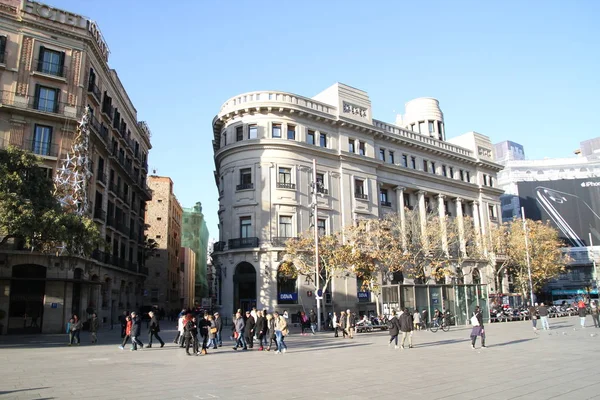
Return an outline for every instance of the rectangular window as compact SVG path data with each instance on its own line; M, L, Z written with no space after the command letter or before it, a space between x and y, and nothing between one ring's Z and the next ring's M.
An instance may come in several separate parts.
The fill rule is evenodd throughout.
M366 154L366 147L365 142L359 141L359 155L365 156Z
M287 139L291 140L295 140L296 138L296 127L292 125L288 125L287 128Z
M404 207L411 209L410 199L410 195L409 193L405 193L403 194L404 202Z
M381 161L385 161L385 149L380 149L379 152L379 158Z
M450 167L449 170L449 176L450 178L454 178L454 171L453 167Z
M415 124L411 124L410 126L410 130L414 132L415 130Z
M240 170L240 183L237 188L238 190L251 189L253 188L252 177L251 168L245 168Z
M391 207L391 203L389 200L388 194L388 190L384 188L383 188L381 189L380 190L379 197L380 203L382 206Z
M467 171L465 173L465 180L466 182L470 182L470 173L471 172Z
M280 167L278 171L278 183L283 184L290 184L292 183L291 178L291 168L281 167Z
M223 146L226 146L227 144L227 132L224 132L223 135Z
M64 54L66 53L48 49L41 45L40 49L38 62L37 71L43 73L56 76L64 76Z
M461 168L459 171L459 176L461 181L464 181L464 172Z
M416 169L416 157L412 156L411 157L411 167L412 169Z
M326 219L317 219L317 225L318 235L321 236L325 236L326 234Z
M424 172L428 172L428 162L427 160L423 160L423 170Z
M240 238L247 238L252 237L252 224L251 217L240 217Z
M55 113L58 112L58 89L51 88L39 85L36 85L35 100L35 108L40 111L51 112Z
M442 175L445 177L447 177L447 167L444 165L442 165Z
M307 133L307 143L311 145L315 145L315 132L311 130L308 130Z
M488 208L490 219L495 220L496 218L496 209L493 205L489 205Z
M281 128L282 130L281 124L273 124L272 127L272 138L281 138Z
M50 156L51 154L52 131L52 127L40 125L36 124L34 128L34 138L32 144L32 152L39 155Z
M394 152L390 151L388 154L389 159L389 163L394 164L395 164Z
M483 185L486 186L488 185L488 181L487 176L486 174L483 174Z
M282 237L289 238L294 237L292 230L292 217L290 216L280 216L279 219L279 236Z
M435 131L434 125L434 121L428 121L428 130L430 134L433 134Z
M365 191L365 189L364 180L360 179L355 179L354 184L354 193L356 198L365 199L367 198Z
M425 133L425 123L424 121L420 121L418 124L418 132L421 133Z
M328 148L327 147L327 135L324 133L320 133L320 147Z
M493 178L492 176L489 176L489 185L490 187L494 187L494 183Z
M402 157L403 163L402 165L407 168L408 166L408 156L405 154L403 154Z
M5 64L6 62L5 52L6 50L6 45L7 37L5 36L0 36L0 64Z
M431 162L430 165L431 163L431 172L432 174L436 174L436 166L435 162Z
M253 125L248 125L248 139L256 139L258 136L258 126L255 124L251 124Z
M236 127L236 141L242 141L243 139L243 126L240 126Z
M438 128L438 136L439 140L443 140L443 125L441 121L439 121L437 122Z
M355 140L353 139L349 139L349 146L348 151L351 153L355 153Z

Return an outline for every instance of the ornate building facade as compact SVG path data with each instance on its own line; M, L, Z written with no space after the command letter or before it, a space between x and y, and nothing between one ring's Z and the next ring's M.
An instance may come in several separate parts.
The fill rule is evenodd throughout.
M88 18L33 1L0 0L0 148L15 146L31 151L43 159L43 166L53 178L71 150L76 130L85 108L89 106L89 168L91 176L87 185L88 214L96 223L109 246L94 253L92 259L40 255L16 247L0 249L0 308L9 313L3 329L9 332L62 332L70 315L77 312L84 321L89 310L97 312L103 325L111 325L122 311L136 309L144 303L144 283L147 273L143 258L144 244L144 215L147 201L152 197L146 183L148 153L151 147L149 129L145 122L138 121L137 112L118 77L117 72L108 65L109 50L96 23Z
M215 165L215 178L219 191L219 241L214 245L213 262L221 280L221 307L227 314L235 309L255 306L294 312L315 307L313 288L299 279L291 282L278 276L285 240L311 228L311 185L313 181L312 160L317 160L316 178L319 185L317 227L321 233L334 233L362 218L379 218L390 212L404 213L406 209L435 210L453 217L472 216L476 229L484 235L490 223L498 223L500 190L493 183L501 167L493 161L493 148L487 136L472 132L447 141L443 114L437 100L429 98L415 99L406 104L406 113L393 124L373 119L370 99L367 92L338 83L311 98L283 92L267 91L245 93L226 100L213 121ZM361 311L374 309L373 294L361 292L356 277L335 278L324 295L326 310L350 308ZM464 270L465 284L475 279L485 283L494 283L488 267L472 265Z

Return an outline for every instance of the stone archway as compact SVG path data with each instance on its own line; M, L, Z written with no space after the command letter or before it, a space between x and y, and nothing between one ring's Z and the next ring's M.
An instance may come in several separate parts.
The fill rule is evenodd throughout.
M234 312L238 309L242 309L242 311L250 310L251 308L256 306L257 292L257 285L256 270L254 266L247 262L241 262L236 267L233 278L234 288Z
M42 326L44 306L44 300L46 288L46 276L47 270L45 266L33 264L24 264L13 266L9 304L8 327L7 325L8 333L40 333L42 330Z

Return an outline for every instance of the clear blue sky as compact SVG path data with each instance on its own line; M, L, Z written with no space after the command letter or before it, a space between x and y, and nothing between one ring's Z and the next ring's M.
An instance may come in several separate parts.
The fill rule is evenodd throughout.
M138 112L139 119L148 121L153 134L149 164L158 174L172 177L179 200L186 208L201 200L212 237L217 237L217 195L213 175L211 121L224 101L239 93L255 90L283 90L310 97L338 81L367 91L372 101L374 118L394 123L396 112L403 112L405 102L415 97L430 96L440 100L449 138L473 130L490 136L494 143L507 139L523 144L528 158L570 156L582 140L599 136L600 54L600 1L428 1L280 0L276 1L242 0L47 0L50 5L85 15L97 21L111 51L109 64L116 69Z

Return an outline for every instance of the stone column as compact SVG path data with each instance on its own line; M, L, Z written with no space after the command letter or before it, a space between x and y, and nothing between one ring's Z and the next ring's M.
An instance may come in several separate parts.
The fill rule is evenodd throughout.
M418 198L418 204L420 221L421 231L421 235L422 239L425 243L427 237L423 234L426 232L426 224L427 212L426 208L425 199L426 192L421 190L417 192Z
M466 246L464 234L464 221L462 209L462 200L459 196L455 201L457 212L457 219L459 239L460 251L463 257L467 256L466 255Z
M448 254L448 248L447 227L445 213L446 212L444 203L445 195L439 193L438 198L438 214L440 221L440 231L442 242L442 248L444 253Z
M477 245L480 249L482 244L481 242L481 238L480 217L479 203L476 199L472 204L473 210L474 229L475 229Z
M404 196L404 192L405 188L403 187L396 188L397 201L396 203L398 208L398 212L400 216L401 228L401 233L402 245L403 249L406 249L406 238L405 234L406 230L405 211Z

